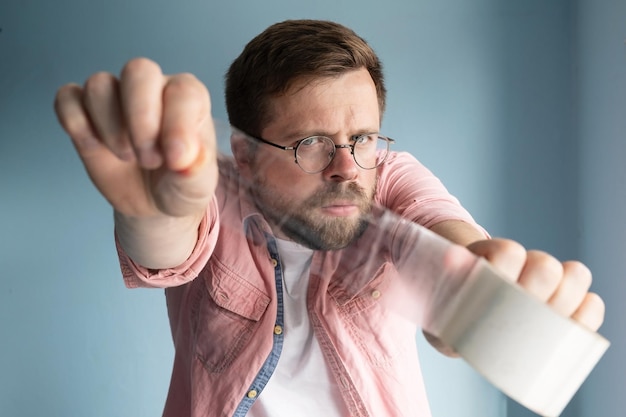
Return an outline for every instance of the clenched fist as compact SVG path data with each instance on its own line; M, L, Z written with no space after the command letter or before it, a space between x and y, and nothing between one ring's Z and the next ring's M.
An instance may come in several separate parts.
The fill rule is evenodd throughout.
M115 210L116 232L125 250L138 262L147 267L159 268L173 265L184 260L195 244L198 225L213 194L217 183L216 140L207 88L191 74L164 75L157 64L147 59L139 58L127 62L119 77L103 72L97 73L88 78L84 85L68 84L59 89L55 101L55 108L59 121L71 138L92 182ZM153 247L157 241L160 248Z

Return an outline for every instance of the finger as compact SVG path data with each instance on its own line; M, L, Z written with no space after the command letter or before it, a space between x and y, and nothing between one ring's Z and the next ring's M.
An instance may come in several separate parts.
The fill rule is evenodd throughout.
M490 239L475 242L467 246L469 250L479 256L486 258L494 267L498 271L505 277L512 281L516 281L525 264L526 258L526 251L524 247L518 243L514 241L506 239Z
M157 64L145 58L138 58L128 62L122 70L120 81L120 95L122 103L122 113L132 146L135 150L140 166L147 169L156 169L162 164L163 160L158 144L158 140L161 123L162 111L162 95L165 78Z
M555 258L544 252L538 251L528 251L526 263L518 279L518 284L525 289L531 294L543 301L547 301L556 291L563 278L563 264Z
M596 293L587 293L579 307L571 317L579 323L593 331L597 331L604 321L605 309L605 305L602 299Z
M569 317L577 310L584 300L592 282L592 275L589 269L582 263L573 261L563 262L563 278L555 292L548 301L548 304L552 306L555 310L564 315Z
M441 340L441 339L425 331L423 331L426 340L436 349L441 353L449 357L460 357L459 353L452 347L445 344Z
M202 143L202 139L214 131L210 114L210 101L209 94L206 88L197 78L190 74L179 74L169 78L164 88L163 95L163 111L160 142L167 166L172 170L189 172L194 165L201 165L204 161L205 149Z
M67 84L59 89L56 95L54 105L59 122L70 137L79 155L83 159L94 153L101 152L104 148L97 138L82 104L83 94L82 88L76 84Z
M103 195L114 207L125 212L132 212L130 208L123 207L134 201L127 198L128 193L121 193L121 198L116 199L115 195L119 195L122 187L130 187L134 185L135 189L141 190L145 187L136 184L142 180L133 171L127 162L122 161L115 155L102 143L98 140L83 106L83 91L81 87L75 84L69 84L60 88L56 96L54 106L60 123L69 135L88 173L94 184ZM149 211L144 207L140 208L146 212Z
M121 159L127 161L134 161L134 151L132 147L126 130L123 124L120 104L119 85L117 80L112 74L101 72L91 76L86 82L84 87L83 100L84 106L88 112L92 127L97 133L101 141L116 155Z

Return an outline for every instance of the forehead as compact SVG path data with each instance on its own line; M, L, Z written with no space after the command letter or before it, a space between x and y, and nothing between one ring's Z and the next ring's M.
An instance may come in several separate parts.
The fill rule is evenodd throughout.
M300 79L293 83L284 94L273 97L270 102L270 117L265 130L277 127L284 130L287 126L303 129L309 133L313 133L321 128L341 130L341 126L364 123L376 128L379 122L379 109L377 93L374 83L368 71L364 68L331 77L315 78L309 77Z

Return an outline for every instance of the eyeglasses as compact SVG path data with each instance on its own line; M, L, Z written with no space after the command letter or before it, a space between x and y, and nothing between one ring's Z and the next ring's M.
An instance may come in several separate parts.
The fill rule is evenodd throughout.
M352 156L359 167L369 170L380 166L386 159L389 153L390 144L396 142L392 139L375 133L352 136L350 144L345 144L341 145L335 144L331 138L324 136L312 136L299 140L295 146L284 146L273 143L265 139L248 135L247 136L258 141L286 151L294 151L295 161L304 172L311 174L319 173L327 168L332 161L338 148L349 148Z

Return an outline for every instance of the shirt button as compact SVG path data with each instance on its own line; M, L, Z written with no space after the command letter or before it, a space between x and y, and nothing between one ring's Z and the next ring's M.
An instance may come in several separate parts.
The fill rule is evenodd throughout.
M272 258L271 261L271 262L274 268L275 267L278 265L278 261L276 259Z
M247 393L247 397L251 399L256 398L256 397L258 394L256 390L252 389Z
M283 330L281 326L279 325L275 325L274 330L274 334L278 335L282 334Z
M372 298L377 299L381 296L381 292L378 290L373 290L371 294Z

